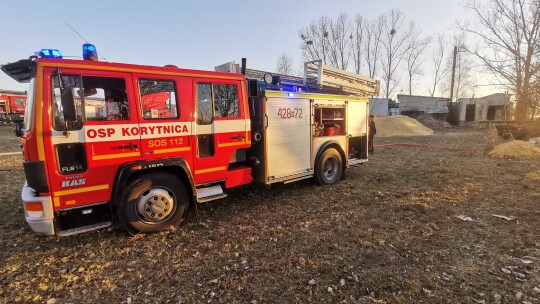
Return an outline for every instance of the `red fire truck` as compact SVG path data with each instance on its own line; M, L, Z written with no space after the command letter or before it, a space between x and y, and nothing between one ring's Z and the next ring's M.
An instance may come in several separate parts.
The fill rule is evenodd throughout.
M67 235L109 226L116 218L123 228L131 233L160 231L183 222L189 209L200 203L226 197L224 190L256 181L268 185L312 178L324 185L338 182L347 168L367 161L367 132L368 98L364 97L306 92L309 87L321 90L325 85L321 79L305 77L303 85L287 86L274 75L266 74L262 79L249 79L243 74L181 69L173 66L159 67L103 62L98 62L94 46L84 45L84 58L92 60L65 60L56 50L42 50L38 56L1 66L2 70L17 81L29 83L22 139L26 182L22 190L22 198L26 220L35 232L51 235ZM334 88L346 85L367 92L378 90L378 82L360 77L353 80L355 74L342 71L342 83ZM317 72L317 68L307 67L306 71ZM319 62L320 68L328 68Z
M6 123L18 122L22 120L24 113L26 102L26 96L24 92L12 91L4 90L0 90L0 121Z

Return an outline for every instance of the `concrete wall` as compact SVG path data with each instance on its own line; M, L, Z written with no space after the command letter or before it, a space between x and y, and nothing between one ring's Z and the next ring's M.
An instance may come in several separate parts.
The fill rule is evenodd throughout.
M448 109L447 105L449 100L448 98L440 97L421 96L407 95L398 95L399 104L399 108L401 113L406 112L422 112L425 114L444 114L448 113Z

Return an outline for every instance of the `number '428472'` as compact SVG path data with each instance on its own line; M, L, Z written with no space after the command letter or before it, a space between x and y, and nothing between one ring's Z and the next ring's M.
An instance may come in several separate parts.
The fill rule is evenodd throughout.
M302 109L300 108L279 108L277 113L280 118L283 119L299 118L303 118L302 115Z

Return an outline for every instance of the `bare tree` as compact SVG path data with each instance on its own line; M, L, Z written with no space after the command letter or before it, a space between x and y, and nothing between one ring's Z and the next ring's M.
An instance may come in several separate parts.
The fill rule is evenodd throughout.
M301 47L304 59L309 61L322 59L325 64L342 69L347 69L350 60L351 50L351 25L346 13L341 12L335 20L329 18L325 16L311 22L310 26L299 31L299 35L302 40Z
M362 68L363 50L364 36L366 29L366 21L363 16L357 13L355 19L351 36L350 35L351 41L351 49L352 57L354 62L354 66L356 74L360 74L361 66Z
M289 57L287 53L282 53L279 57L276 66L276 72L281 74L288 75L293 75L294 73L294 65L293 61L291 57Z
M299 35L302 41L300 46L305 60L309 61L322 59L325 64L328 60L329 45L330 41L328 35L329 35L330 21L328 17L324 16L319 18L318 20L313 20L308 27L299 30Z
M531 101L530 108L530 112L529 117L532 119L538 119L540 116L540 75L536 75L534 79L531 84L531 91L529 100Z
M346 70L350 59L351 29L351 25L346 13L341 12L336 19L330 21L330 33L329 37L331 40L329 45L330 49L330 65L341 69Z
M423 71L422 70L422 64L421 57L429 44L431 39L430 37L424 37L426 38L421 38L411 41L411 45L406 55L407 70L408 76L408 81L409 95L412 95L413 87L413 77L417 75L422 75Z
M432 88L428 89L429 93L433 97L437 90L438 85L445 77L451 69L451 61L448 61L447 56L447 48L445 36L442 34L437 35L437 40L434 46L433 46L431 58L433 66L432 76L433 84Z
M383 88L385 97L389 98L399 84L398 77L396 74L397 69L405 56L411 47L411 41L417 40L419 36L419 31L416 30L413 22L410 22L408 26L404 26L405 19L403 13L397 9L392 9L387 14L385 20L384 32L382 36L381 43L383 47L383 54L381 61L383 67L382 72L382 77L385 84Z
M474 24L458 24L459 28L475 37L478 43L475 49L471 48L467 50L476 56L483 64L487 70L494 74L498 82L515 92L516 104L516 120L523 120L529 117L529 110L532 104L530 95L533 78L540 70L539 58L540 54L540 0L504 0L474 1L470 0L464 5L474 14Z
M377 69L381 54L381 41L386 21L385 14L378 16L378 18L367 23L366 28L366 36L364 40L364 49L366 61L369 77L374 78L376 77L378 69Z

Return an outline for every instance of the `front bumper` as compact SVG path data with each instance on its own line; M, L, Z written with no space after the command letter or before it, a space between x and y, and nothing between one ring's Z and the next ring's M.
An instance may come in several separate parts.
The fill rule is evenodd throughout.
M25 213L25 217L27 222L34 232L49 235L55 235L54 222L54 218L52 202L50 196L43 197L37 196L36 192L30 187L29 187L27 182L25 182L22 191L21 195L23 203L23 208ZM34 212L26 210L26 202L41 202L43 211L41 212Z

